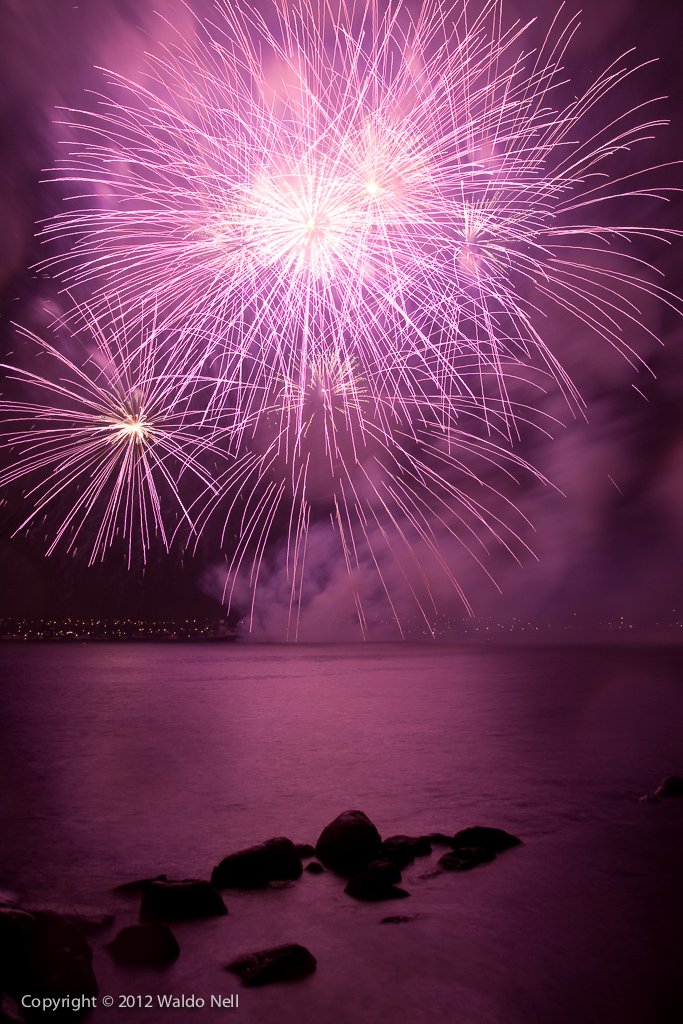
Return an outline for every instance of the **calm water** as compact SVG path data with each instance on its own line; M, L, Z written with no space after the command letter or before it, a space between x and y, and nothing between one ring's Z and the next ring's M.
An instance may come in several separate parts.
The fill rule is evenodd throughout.
M115 884L150 874L205 877L224 854L278 834L313 843L324 825L345 808L363 808L383 834L451 831L476 823L505 827L524 838L524 846L467 875L421 878L434 864L420 859L403 874L411 899L398 904L362 905L349 899L333 876L305 877L289 888L263 893L225 893L229 917L175 927L183 952L175 966L155 975L115 968L101 947L111 932L94 941L101 992L231 993L239 986L222 966L240 953L286 941L303 942L319 958L317 974L301 984L241 992L239 1015L250 1022L418 1022L436 1019L472 1024L616 1023L663 1024L683 1019L683 993L677 979L683 940L681 892L683 801L644 805L636 800L666 773L683 771L683 687L680 651L648 649L460 649L448 646L377 646L5 645L0 650L2 667L0 768L2 772L0 886L53 907L89 905L116 911L116 928L136 920L136 904L110 894ZM127 1019L226 1020L231 1011L99 1011L91 1020ZM379 924L385 913L417 915L399 927Z

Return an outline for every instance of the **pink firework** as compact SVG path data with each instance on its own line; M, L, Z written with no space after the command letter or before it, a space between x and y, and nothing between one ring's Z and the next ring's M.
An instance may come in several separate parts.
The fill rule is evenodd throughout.
M227 558L224 598L230 608L238 585L241 599L236 602L252 621L265 562L278 565L288 585L287 639L296 639L305 592L305 571L311 526L324 522L336 539L338 556L346 567L360 633L367 635L361 580L375 579L400 633L405 602L395 603L396 575L428 628L438 609L432 582L438 572L469 611L469 603L452 565L451 548L467 552L486 573L483 558L492 544L518 559L528 547L507 520L525 521L500 488L522 475L546 482L520 458L505 449L507 409L491 404L485 414L476 402L463 397L455 410L461 427L447 425L427 389L432 379L426 375L421 398L395 394L378 402L371 382L348 357L333 349L294 367L290 376L270 377L266 388L258 365L250 366L238 390L230 380L200 375L192 369L190 350L151 320L130 333L117 310L105 332L87 308L79 308L80 330L70 342L79 352L70 356L30 331L19 329L40 372L5 364L6 378L22 388L22 398L0 398L1 446L11 464L0 472L0 488L21 487L30 510L16 531L45 525L48 555L61 545L74 554L85 547L90 564L123 546L129 565L156 541L168 550L174 539L192 547L202 538L215 537ZM225 392L220 413L207 412L218 392ZM518 420L535 419L533 408L514 410ZM483 424L499 441L480 438Z
M114 289L133 323L140 302L156 304L161 322L194 337L207 370L241 390L245 361L259 365L264 388L332 349L357 363L380 402L396 384L391 367L403 367L399 393L411 402L426 373L446 426L454 427L460 398L507 407L510 436L515 430L507 380L520 364L555 380L573 403L581 401L540 328L546 324L536 303L548 299L632 359L642 292L672 301L628 248L641 233L660 234L638 225L595 222L611 200L661 194L647 175L624 174L618 154L649 136L661 120L648 115L649 103L600 119L601 103L633 73L622 60L609 67L584 95L564 106L562 59L577 22L553 28L538 52L525 47L528 25L503 29L502 3L425 2L416 14L403 2L342 5L338 12L321 0L272 1L260 10L216 0L214 20L198 23L196 36L152 56L144 84L105 71L106 90L88 111L71 111L65 127L67 153L53 175L71 192L66 209L43 226L43 237L60 244L61 252L44 263L70 286L93 290L88 300L99 315ZM219 408L230 388L221 388L213 396ZM387 366L386 380L369 369Z
M368 584L378 590L401 636L405 599L398 606L395 599L396 580L429 631L438 609L433 582L440 576L470 612L471 608L452 565L452 549L468 555L486 572L483 558L492 545L516 559L530 551L509 521L523 525L524 517L496 486L522 477L547 482L526 463L494 441L481 439L484 416L478 404L462 400L456 411L464 426L448 428L435 415L429 400L387 399L379 402L354 362L333 350L294 368L292 376L275 382L253 401L253 412L245 418L242 410L222 419L222 442L236 453L230 466L217 478L212 493L201 497L193 508L198 534L212 521L222 522L221 544L227 552L223 595L228 607L249 604L248 620L254 622L262 577L276 572L288 610L284 627L287 639L297 639L302 608L306 601L306 571L311 527L323 524L328 532L326 562L344 562L356 620L363 637L368 633L362 591ZM503 409L494 420L489 411L489 425L505 441L506 421Z
M201 393L201 386L188 375L186 361L169 343L163 344L153 323L143 328L140 336L130 334L117 316L105 332L86 309L79 309L81 330L73 340L80 353L72 359L53 344L22 327L18 332L28 341L41 372L4 364L5 375L32 397L0 398L3 425L0 447L12 460L0 473L0 487L20 486L31 510L17 528L17 532L47 521L48 555L61 544L74 554L81 545L88 551L89 564L101 559L112 545L125 546L129 565L138 554L144 559L155 537L167 549L179 519L192 531L193 524L180 488L211 490L214 482L201 460L212 448L205 413L192 413L188 399Z
M104 70L105 85L88 110L70 111L63 123L64 155L51 175L66 192L65 210L44 223L41 234L53 253L42 264L87 303L93 348L80 360L29 334L54 369L40 375L10 367L9 374L50 400L3 400L4 446L20 459L0 475L0 485L22 485L33 508L22 525L27 527L52 508L59 524L49 546L88 544L91 562L122 541L130 564L136 547L146 553L156 534L166 549L176 536L191 545L218 532L226 560L225 599L254 608L265 576L275 568L287 582L287 635L297 636L312 528L323 525L334 537L350 583L358 622L366 633L361 580L373 575L400 630L402 614L392 594L399 579L428 625L437 599L432 583L439 572L469 608L455 565L457 548L481 564L491 544L518 556L526 546L508 522L521 522L507 496L511 477L538 476L511 448L528 423L539 426L533 393L560 390L575 409L582 401L546 336L548 303L635 362L645 334L638 302L649 296L679 308L631 243L644 234L667 241L668 232L629 222L623 213L643 196L664 200L667 190L653 187L660 167L635 171L621 158L663 124L646 102L609 114L633 68L622 58L607 68L584 94L566 101L562 62L577 22L554 23L538 49L532 48L530 25L504 26L502 0L428 0L416 10L400 0L332 6L322 0L265 0L258 9L214 0L212 20L196 21L196 34L152 54L143 82Z

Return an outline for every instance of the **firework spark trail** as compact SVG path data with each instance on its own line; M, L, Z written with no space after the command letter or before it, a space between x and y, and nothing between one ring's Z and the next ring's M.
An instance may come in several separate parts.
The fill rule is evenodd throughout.
M80 541L89 548L89 565L100 559L118 539L124 540L129 568L138 550L144 560L156 534L167 551L170 543L169 503L190 530L194 529L181 487L191 476L205 491L214 488L212 477L200 458L208 452L220 456L202 424L206 416L188 408L188 390L197 393L184 360L179 358L177 346L163 346L152 323L139 339L129 335L123 323L115 318L106 332L86 309L80 308L82 335L90 328L88 352L83 360L70 358L52 344L27 329L18 329L40 357L42 373L3 363L6 378L17 382L33 396L29 399L0 398L0 411L3 421L0 449L10 455L13 462L0 472L0 488L18 484L25 486L24 499L33 506L15 533L34 524L45 510L54 509L58 522L46 553L50 554L61 544L74 553Z
M472 420L471 429L446 430L434 419L428 399L415 403L409 420L404 418L406 402L381 410L350 360L333 351L300 367L269 394L260 396L250 422L235 418L234 430L239 431L238 458L216 481L214 494L199 498L193 511L199 535L211 521L222 520L222 545L231 550L225 574L224 601L232 606L236 587L249 593L251 623L254 618L264 560L273 540L284 533L287 539L281 558L289 589L287 639L297 639L305 587L305 566L310 523L327 520L334 533L352 586L357 620L363 636L367 629L362 597L354 581L369 567L378 582L399 632L403 635L401 618L385 575L388 563L399 567L405 589L428 629L437 609L425 560L446 579L469 612L471 607L442 549L445 539L454 540L486 572L482 559L490 544L502 547L515 559L529 548L506 520L513 514L521 524L525 518L490 480L495 477L517 482L520 475L548 483L526 463L499 444L480 438L483 412L477 405L462 408L463 418ZM503 415L498 432L505 438Z
M491 468L509 480L533 472L519 457L480 437L483 413L478 403L462 398L457 418L470 427L445 428L424 381L406 416L408 402L387 388L387 398L379 404L354 361L336 350L312 357L286 377L272 378L264 393L260 371L245 369L243 388L253 391L248 413L243 402L209 418L202 397L233 382L190 374L188 352L153 323L139 335L129 333L119 311L113 311L107 332L86 308L79 311L83 327L88 327L93 337L85 359L71 358L28 330L20 331L45 363L41 373L5 365L7 377L50 401L0 399L3 429L0 447L17 460L0 474L0 487L26 484L25 498L34 507L17 529L25 529L51 507L58 522L48 553L62 544L74 552L78 544L89 545L91 565L123 538L130 566L137 548L145 555L156 532L166 550L177 536L191 546L222 524L221 545L231 552L225 596L229 607L239 578L248 577L252 622L266 550L275 546L286 521L285 569L290 581L288 638L297 638L304 591L309 525L322 519L332 524L353 590L357 619L362 635L368 632L361 592L353 581L369 566L375 574L401 634L401 616L387 579L387 555L395 562L416 607L428 627L436 606L424 560L426 555L469 609L467 598L441 549L444 537L455 539L486 572L482 559L491 541L518 558L526 546L503 518L512 514L524 518L488 479ZM486 416L502 443L506 439L506 412L491 406ZM515 411L518 418L540 427L538 415L532 405ZM168 497L177 516L169 531Z
M44 225L43 236L70 246L44 264L70 285L95 288L94 306L116 288L131 319L141 299L158 304L162 324L183 328L206 352L208 371L239 386L245 360L256 358L265 385L332 347L366 365L402 366L399 394L410 400L417 387L412 367L431 373L447 421L453 400L468 396L487 408L495 381L497 402L507 407L510 436L516 434L506 376L514 363L534 364L557 381L575 407L581 399L540 332L535 295L549 298L633 359L638 347L622 334L638 322L637 301L643 290L674 303L627 250L644 227L576 223L577 212L597 211L616 196L665 195L642 178L624 179L614 158L664 122L644 118L646 102L595 128L601 103L634 72L622 60L609 67L583 96L561 107L562 58L578 23L554 23L538 53L524 52L525 25L502 29L502 4L489 0L475 15L472 3L428 0L415 18L404 4L351 4L334 17L322 0L283 5L274 0L263 13L217 2L215 20L197 26L197 39L152 56L146 86L106 71L109 90L91 111L70 111L68 154L53 175L73 192L68 209ZM480 376L460 373L461 361L478 366ZM230 389L223 387L214 395L218 406ZM601 266L607 248L612 262Z

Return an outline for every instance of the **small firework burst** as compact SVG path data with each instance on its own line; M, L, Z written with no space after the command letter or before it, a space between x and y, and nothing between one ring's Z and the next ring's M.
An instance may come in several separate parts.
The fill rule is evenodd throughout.
M73 552L81 543L89 552L89 565L103 557L112 544L124 544L130 565L137 551L144 559L155 535L168 550L170 536L168 523L180 518L193 528L179 482L191 476L203 489L213 487L209 471L201 465L201 455L212 447L205 415L191 413L190 396L197 397L197 387L176 349L161 342L153 324L138 337L130 337L123 323L115 320L107 332L82 308L83 326L75 340L80 355L71 358L50 342L25 329L18 329L42 364L40 372L5 364L3 368L8 379L19 383L30 398L0 400L3 428L1 448L12 460L0 473L0 487L20 484L31 510L17 530L32 526L47 510L55 510L57 522L47 549L51 554L60 543Z

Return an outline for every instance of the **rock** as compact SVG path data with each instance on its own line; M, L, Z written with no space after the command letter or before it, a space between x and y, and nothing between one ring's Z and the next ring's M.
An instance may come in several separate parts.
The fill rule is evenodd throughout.
M227 969L239 975L245 985L255 986L304 978L316 970L317 962L314 956L303 946L296 944L288 944L262 950L240 958L228 965Z
M86 913L75 912L64 915L66 920L71 923L85 935L94 934L104 930L112 924L115 918L113 914L105 912L99 913Z
M410 893L398 886L393 885L389 885L369 887L365 884L355 883L352 889L347 887L345 891L354 898L364 902L378 902L397 899L402 899L410 897Z
M640 802L656 804L660 804L660 798L652 794L645 794L638 798Z
M111 943L106 947L117 962L131 966L149 967L166 965L177 959L180 953L180 948L174 935L166 924L139 924L126 927L119 932Z
M23 1016L16 1001L7 995L0 995L0 1024L26 1024L26 1017Z
M501 829L489 827L475 826L457 832L451 840L451 845L455 851L460 848L478 848L496 853L502 852L508 849L521 844L521 839Z
M410 894L393 884L401 881L401 874L399 868L391 861L373 861L349 880L344 891L349 895L360 900L373 902L389 899L405 898Z
M438 862L438 866L441 870L454 871L464 871L494 860L496 855L492 850L479 847L461 847L443 855Z
M220 893L207 881L189 879L174 881L170 880L150 882L143 891L140 912L140 918L173 921L226 915L228 911Z
M441 832L434 832L420 837L431 844L438 845L444 845L450 847L452 843L452 836Z
M41 911L47 911L57 915L70 924L74 926L84 935L95 934L108 928L114 922L114 914L96 907L83 906L66 908L62 905L35 906L22 909L31 914L35 914Z
M47 911L39 911L34 914L36 924L31 936L32 971L38 993L54 996L97 995L98 988L92 967L92 949L79 928L60 915Z
M353 877L350 881L354 881L361 876L381 882L392 884L400 882L402 878L400 869L394 862L383 859L378 859L369 863L363 870Z
M35 924L34 915L16 908L0 908L0 992L20 994L20 990L27 991L29 979L29 950L30 936Z
M263 886L272 881L294 880L300 877L303 869L300 858L293 843L288 838L278 837L269 840L262 844L237 852L226 857L212 870L211 884L218 888L255 888Z
M362 811L350 810L341 814L324 828L316 844L316 855L323 864L339 874L347 876L353 875L378 856L381 845L381 838L375 826Z
M312 874L318 875L324 873L324 868L321 864L316 861L312 861L307 864L304 870Z
M385 839L382 843L380 853L381 858L392 862L402 868L413 862L416 856L426 856L432 853L431 843L424 837L413 837L398 835Z
M136 880L122 884L114 888L113 892L120 895L131 896L137 896L141 895L145 888L152 882L167 881L168 879L166 874L162 874L151 878L147 878Z
M309 859L315 855L315 849L312 845L305 843L295 844L295 849L300 859Z
M683 797L683 777L672 775L664 778L653 794L656 797Z
M92 967L92 952L88 942L77 927L65 917L50 911L26 911L15 909L2 909L0 913L0 990L17 1000L27 993L37 997L91 997L97 995L97 984ZM78 1009L71 1008L50 1012L51 1019L58 1021L79 1019L90 1007L86 1005ZM30 1010L27 1015L31 1019L43 1015L41 1010Z
M387 916L381 919L380 923L387 924L399 924L406 923L414 919L412 916L406 915L390 915L392 916Z

